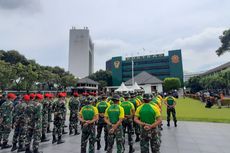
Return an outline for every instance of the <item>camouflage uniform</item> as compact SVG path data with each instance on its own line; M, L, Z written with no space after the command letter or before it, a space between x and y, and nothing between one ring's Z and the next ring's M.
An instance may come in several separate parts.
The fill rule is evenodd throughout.
M27 108L28 104L27 103L23 101L23 102L17 105L14 110L13 114L15 130L14 129L13 142L12 140L13 146L12 151L16 150L17 148L17 142L19 146L19 150L22 149L23 149L25 142L27 129L28 127L28 112Z
M89 153L94 153L95 151L94 145L95 143L95 123L91 123L93 124L88 124L87 126L82 129L81 146L81 153L86 153L86 148L88 140L89 138ZM87 105L83 107L79 113L79 116L85 121L92 121L97 114L98 116L98 112L97 108L91 105ZM92 103L92 100L91 101Z
M46 140L46 136L48 125L48 116L49 106L49 102L47 98L43 100L42 105L43 106L42 113L42 140L41 138L42 142L45 142L49 140L47 138Z
M107 138L108 136L108 132L107 125L104 120L104 115L105 111L109 105L107 102L103 101L99 102L96 106L99 112L99 119L97 125L97 137L96 135L97 141L97 150L100 150L101 146L100 142L101 140L101 136L102 130L104 127L104 134L105 146L105 150L107 150L108 144Z
M60 99L56 101L55 101L53 105L54 116L54 120L53 137L53 143L57 142L56 135L58 136L58 144L63 143L62 139L61 141L62 133L62 132L64 128L64 117L65 117L64 115L66 111L65 102L65 100Z
M48 122L47 133L51 133L50 128L50 124L52 121L52 115L53 111L52 110L53 100L51 99L49 99L48 102L49 103L48 108Z
M133 121L133 124L136 136L136 142L140 141L140 137L139 139L140 133L140 126ZM132 102L135 108L135 111L140 104L137 102L136 98L132 98L131 97L130 102ZM133 129L132 132L133 133L134 133Z
M70 134L72 134L72 130L74 129L75 131L75 135L79 134L78 133L78 115L79 103L80 103L78 99L76 97L72 97L69 102L70 117L69 118L69 126Z
M13 105L12 101L8 100L6 100L0 107L0 120L2 120L0 128L0 132L2 136L3 144L2 143L2 148L6 147L8 148L12 146L7 145L8 140L10 132L11 132L12 122L12 117Z
M38 152L39 143L41 139L42 129L42 104L41 104L37 101L31 101L28 105L28 115L29 113L28 129L26 139L26 143L25 141L26 147L26 152L30 152L30 146L32 138L33 136L33 148L34 152Z
M150 145L152 153L159 153L159 148L160 150L159 145L160 147L157 135L157 133L156 129L152 129L148 131L147 131L143 128L141 128L141 139L140 143L141 149L141 153L149 153L149 143L150 141Z
M108 136L108 146L107 153L112 153L114 143L114 139L116 139L117 149L117 153L124 153L124 146L123 142L124 144L123 134L123 130L122 126L119 126L113 134L109 133ZM107 125L108 131L113 127L108 125L108 127Z

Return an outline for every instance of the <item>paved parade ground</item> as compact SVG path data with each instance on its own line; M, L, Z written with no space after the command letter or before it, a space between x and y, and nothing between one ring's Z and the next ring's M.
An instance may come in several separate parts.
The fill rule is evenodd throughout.
M230 131L229 133L230 128L230 124L214 123L189 122L188 122L178 122L178 128L173 127L167 128L164 123L164 129L162 133L162 140L161 153L229 153L230 147ZM43 143L39 146L44 153L80 153L80 143L81 139L80 135L78 136L74 136L64 135L65 143L60 145L52 145L51 142ZM140 151L139 143L135 143L134 147L137 153L141 152ZM6 150L0 150L1 153L9 153L10 149ZM128 152L127 138L126 140L126 152ZM106 151L100 150L102 151L96 151L96 153L103 153ZM102 142L102 149L104 148L104 142ZM48 137L51 138L51 133ZM116 153L115 149L113 153Z

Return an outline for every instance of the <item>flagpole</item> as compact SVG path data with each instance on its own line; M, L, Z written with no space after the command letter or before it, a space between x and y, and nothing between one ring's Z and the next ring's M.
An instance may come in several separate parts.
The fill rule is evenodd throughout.
M134 86L134 66L133 55L132 58L132 86Z

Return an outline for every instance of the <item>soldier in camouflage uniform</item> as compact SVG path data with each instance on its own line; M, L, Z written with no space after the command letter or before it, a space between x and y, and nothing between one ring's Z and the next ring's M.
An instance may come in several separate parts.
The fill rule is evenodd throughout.
M55 95L51 94L50 94L48 102L49 102L48 111L48 120L47 133L51 133L50 126L51 121L52 123L52 114L53 110L52 112L53 97Z
M140 141L140 126L134 122L133 121L134 130L133 128L132 133L134 133L133 129L134 131L135 129L136 139L135 141L138 142ZM133 103L133 104L135 108L135 111L141 104L136 98L136 94L134 93L129 94L131 95L131 97L130 102Z
M0 107L0 125L2 125L0 131L2 135L2 138L3 142L1 148L4 149L12 147L12 146L7 144L8 142L9 135L11 131L12 123L12 116L13 106L13 102L12 102L16 97L16 95L11 93L7 95L7 99Z
M40 139L41 141L42 127L42 105L41 103L43 99L43 95L39 94L36 94L35 99L33 97L35 96L31 94L31 99L32 99L28 105L29 122L25 145L26 145L26 152L24 153L31 153L30 147L32 139L33 136L33 153L41 153L43 152L38 150Z
M121 105L124 109L125 115L125 117L122 123L123 127L123 132L124 130L123 136L124 134L124 140L125 138L125 133L127 127L128 130L128 135L129 149L129 153L132 153L136 150L133 147L132 128L133 130L133 119L135 112L135 108L133 104L129 101L130 96L127 92L125 95L124 93L124 100Z
M117 153L124 153L124 144L123 133L122 122L124 118L124 109L119 104L119 98L121 98L117 95L114 95L112 99L114 104L113 104L106 109L105 113L105 117L104 119L107 124L108 130L108 144L107 153L112 153L114 143L114 139L116 139L117 149Z
M80 99L80 109L86 105L89 97L89 94L86 92L85 91L82 95L82 97Z
M44 100L42 102L42 107L43 105L42 112L42 135L41 142L45 142L49 141L49 138L48 140L46 136L48 125L48 117L49 105L49 101L50 93L49 95L48 93L44 95Z
M94 153L95 151L94 145L95 143L95 123L98 119L98 112L97 108L92 105L93 101L92 97L91 99L90 97L86 103L86 106L82 107L79 113L79 119L82 123L83 125L81 141L81 153L86 153L86 148L88 140L89 140L89 153Z
M28 117L27 108L28 104L30 101L30 97L29 95L25 95L24 94L22 103L18 104L15 108L13 113L13 117L15 122L14 123L15 131L14 129L13 142L12 140L13 146L11 150L12 152L18 149L18 153L19 152L25 151L25 146L24 148L28 123ZM19 146L18 148L17 146L17 142Z
M140 140L141 153L149 153L149 143L152 153L159 153L160 148L158 147L161 146L157 143L159 143L157 140L157 129L156 131L157 126L161 124L161 119L160 110L150 103L150 102L152 99L152 98L151 94L144 94L143 98L144 102L144 104L143 104L137 108L135 115L135 122L141 126L141 142Z
M53 140L52 142L53 144L57 142L57 144L60 144L65 142L62 139L62 131L64 127L63 121L64 119L64 113L62 112L66 111L65 104L65 94L63 93L59 93L58 96L59 99L58 100L54 102L53 106L54 116L54 121L53 136ZM56 136L57 134L58 138L57 140Z
M96 135L97 141L97 150L100 150L101 146L100 142L101 140L101 136L102 130L104 127L104 134L105 146L104 150L106 151L108 146L108 142L107 140L108 134L107 125L104 120L104 115L105 111L110 105L110 104L106 102L107 97L104 93L104 95L102 95L102 99L98 104L97 102L96 108L98 109L99 115L99 119L97 125L97 137Z
M73 93L73 97L70 99L69 104L70 115L69 120L69 135L73 134L73 133L73 129L75 133L74 133L75 135L79 135L80 133L78 131L78 119L79 105L80 103L78 99L79 96L78 93Z

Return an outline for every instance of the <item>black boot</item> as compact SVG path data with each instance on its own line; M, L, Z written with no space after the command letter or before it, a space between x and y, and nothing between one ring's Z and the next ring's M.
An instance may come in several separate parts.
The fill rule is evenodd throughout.
M65 142L65 141L61 139L61 136L59 136L58 139L57 144L61 144Z
M25 152L26 153L32 153L32 151L31 151L29 146L27 146Z
M64 129L63 127L62 134L66 134L68 133L64 131Z
M105 145L104 151L107 151L108 146L106 142Z
M50 126L48 126L47 129L47 133L51 133L53 131L50 130Z
M100 150L101 146L100 141L97 141L97 150Z
M69 135L72 135L73 133L72 128L70 128L69 131Z
M80 134L76 128L75 130L75 134L73 135L80 135Z
M54 134L53 137L52 144L56 143L57 141L56 136Z
M42 134L41 142L48 142L49 140L49 138L48 140L45 134Z
M170 121L168 121L167 124L168 127L170 127Z
M2 147L1 145L1 149L7 149L12 147L12 145L8 145L7 142L3 142Z
M139 142L140 141L140 137L138 133L136 136L136 138L135 142Z
M174 126L177 127L177 121L174 121Z
M14 142L11 150L12 152L18 149L16 142L15 144Z
M34 149L33 153L42 153L44 152L37 150L39 149Z
M135 152L135 150L131 144L129 147L129 153L131 153Z
M17 153L18 152L22 152L27 150L22 146L24 145L19 145Z

